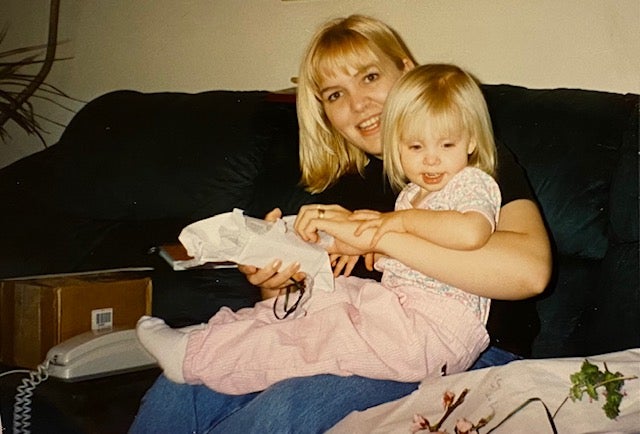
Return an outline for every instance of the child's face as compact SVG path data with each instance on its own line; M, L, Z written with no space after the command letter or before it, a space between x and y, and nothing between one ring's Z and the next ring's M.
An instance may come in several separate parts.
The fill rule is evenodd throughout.
M431 128L427 125L421 134L402 138L399 145L400 160L405 176L412 182L418 185L427 193L441 190L449 181L452 177L468 165L468 156L474 151L476 143L465 129L451 130L443 133L436 128Z
M380 54L378 59L372 59L361 67L331 72L331 76L326 76L321 84L320 94L324 110L330 123L346 140L366 153L380 157L382 155L380 119L384 103L392 86L404 73L414 66L407 60L404 70L400 70L387 56Z

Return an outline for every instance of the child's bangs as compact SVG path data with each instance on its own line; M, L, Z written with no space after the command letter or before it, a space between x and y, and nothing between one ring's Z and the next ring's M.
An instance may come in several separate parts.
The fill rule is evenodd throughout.
M447 106L433 107L435 106L428 107L424 105L419 105L409 109L400 130L405 132L402 135L403 141L409 141L418 140L425 136L425 134L428 130L430 135L435 135L441 137L449 137L454 135L458 132L467 129L466 123L463 118L462 114L455 108Z

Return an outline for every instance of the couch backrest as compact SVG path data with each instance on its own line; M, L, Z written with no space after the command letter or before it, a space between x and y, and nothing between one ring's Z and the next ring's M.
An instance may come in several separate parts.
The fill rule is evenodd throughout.
M552 233L559 253L594 258L603 258L610 236L629 241L638 239L638 184L637 155L638 147L637 124L637 95L624 95L568 89L534 90L505 85L484 87L495 128L495 135L511 149L527 172ZM615 204L610 203L611 195L615 196Z
M117 91L98 98L87 105L73 118L57 145L17 163L29 166L31 174L21 171L20 182L25 192L48 207L89 218L123 220L144 220L170 218L199 219L237 207L258 214L276 203L294 207L297 200L308 200L294 187L297 181L297 123L293 104L265 101L266 92L213 91L196 94L172 93L144 94L132 91ZM595 258L603 258L610 236L621 242L638 240L637 96L567 89L535 90L505 85L484 87L498 139L513 151L528 174L560 253Z
M173 218L195 221L236 207L246 208L252 204L256 179L270 162L263 153L270 152L265 141L269 133L259 129L267 127L261 105L267 92L239 92L217 91L197 94L167 93L146 94L130 91L118 91L103 96L91 102L75 116L56 145L45 152L40 165L41 175L28 180L31 192L48 207L59 209L91 219L124 220L147 220ZM296 161L296 141L290 144L291 161Z

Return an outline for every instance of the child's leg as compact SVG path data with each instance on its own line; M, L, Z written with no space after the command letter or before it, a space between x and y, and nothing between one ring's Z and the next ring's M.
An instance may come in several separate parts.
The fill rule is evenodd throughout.
M183 373L186 381L193 384L202 383L222 393L239 394L262 390L286 378L311 376L317 374L356 375L407 382L418 381L430 375L439 375L446 366L449 373L456 372L471 364L488 341L485 329L476 318L470 324L465 319L469 313L461 303L436 295L430 295L421 288L401 302L398 296L378 283L354 278L336 280L342 283L330 294L315 294L306 316L280 322L259 308L254 312L257 316L245 315L240 318L218 321L218 314L212 318L206 330L193 332L190 336L184 361ZM470 336L472 343L462 335L462 340L447 327L449 322L455 323L455 329ZM442 303L451 304L453 309L442 309ZM472 352L468 363L464 354Z
M203 328L199 325L186 327L185 329L171 329L162 319L148 316L142 316L137 324L136 331L139 339L142 344L157 361L163 370L166 377L177 383L184 383L183 369L183 365L189 334L190 331Z
M362 329L371 326L384 329L382 333L390 335L394 343L382 342L387 352L396 347L403 348L397 331L403 328L405 314L395 295L375 282L355 278L339 279L345 283L331 293L314 292L307 315L279 322L263 302L259 303L251 315L236 316L232 321L226 314L221 317L217 314L210 320L206 331L198 331L191 334L184 361L184 374L186 382L194 384L202 383L222 393L239 394L262 390L274 383L287 378L307 376L326 373L344 376L353 374L378 375L381 368L387 376L388 369L380 366L386 364L372 348L372 344ZM381 313L374 320L385 318L392 324L373 324L365 312L372 308ZM376 299L367 301L363 306L361 296L362 291Z

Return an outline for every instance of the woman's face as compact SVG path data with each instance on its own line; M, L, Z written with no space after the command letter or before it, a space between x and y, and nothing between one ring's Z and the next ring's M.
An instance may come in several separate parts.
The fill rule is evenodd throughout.
M405 67L401 71L386 55L379 55L380 61L372 62L359 69L349 68L345 71L335 71L331 77L326 77L321 84L320 93L324 110L328 119L336 130L350 143L367 153L381 158L382 152L380 119L384 103L392 86L403 74L414 66L410 60L405 60Z

